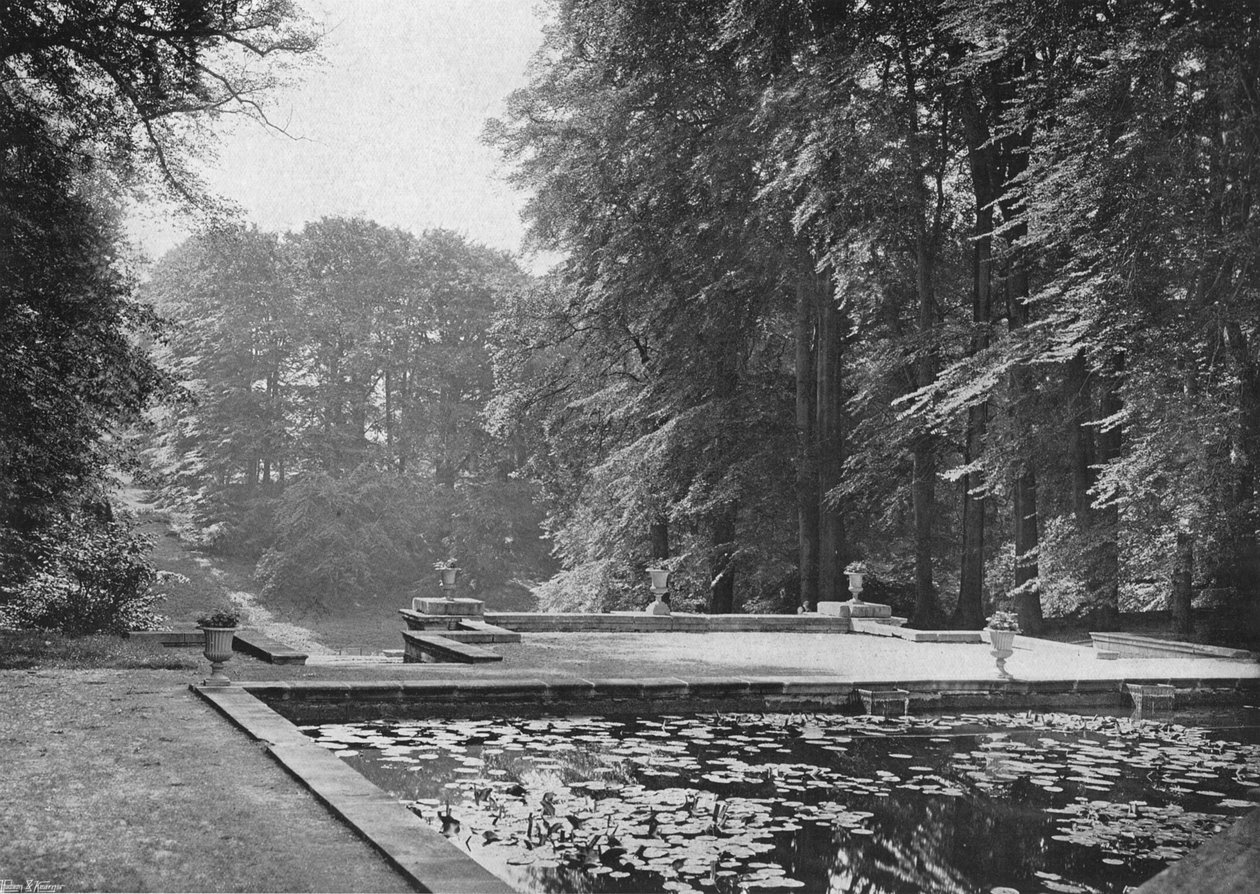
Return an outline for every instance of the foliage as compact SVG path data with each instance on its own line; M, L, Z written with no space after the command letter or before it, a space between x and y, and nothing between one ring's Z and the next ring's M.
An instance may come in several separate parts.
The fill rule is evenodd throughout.
M19 629L59 630L75 636L101 632L117 633L155 628L161 619L152 609L162 597L154 588L160 577L144 557L150 546L148 539L130 531L126 523L83 516L59 521L37 534L36 548L40 557L33 571L20 582L0 588L0 626Z
M219 608L197 618L197 625L206 628L234 628L238 626L240 619L239 611L228 608Z
M117 227L113 212L97 206L80 191L73 168L65 161L39 152L42 123L27 115L9 117L10 108L0 103L0 137L11 163L0 166L0 201L8 211L0 216L0 457L0 583L13 583L32 571L49 541L40 534L54 529L62 517L86 504L103 505L101 471L110 456L109 437L119 425L134 417L159 384L159 374L134 338L151 330L152 316L130 300L131 280L116 254Z
M1014 611L1000 610L994 612L988 617L986 627L991 630L1019 632L1020 628L1018 616Z
M424 577L436 554L446 554L442 543L426 540L423 533L432 531L433 488L419 481L363 466L341 479L323 474L308 476L286 488L276 502L274 541L258 563L257 574L264 596L274 592L287 593L324 608L355 594L397 591Z
M135 286L118 226L118 210L127 194L155 184L186 199L206 198L188 172L188 160L206 143L201 125L207 117L233 111L265 119L259 96L279 72L280 60L307 52L314 44L305 26L293 24L293 6L285 0L161 4L75 0L66 3L20 2L7 4L0 20L0 374L0 609L18 624L64 624L68 630L121 629L146 622L146 569L134 537L110 520L108 466L119 460L120 428L134 421L163 382L143 343L157 335L152 313L131 299ZM61 542L60 537L81 537L83 542Z
M298 18L291 0L238 0L229 4L207 0L157 4L135 0L72 0L52 8L41 0L18 0L7 5L0 29L0 105L36 115L51 128L41 151L85 155L93 168L106 168L125 180L146 175L181 197L205 199L187 165L190 151L206 139L202 119L225 114L242 114L267 123L263 102L267 91L284 75L286 65L314 49L315 38L308 24Z
M492 438L480 414L493 386L488 333L493 309L525 281L509 257L440 230L414 235L359 219L328 218L281 236L243 227L219 227L201 233L162 259L145 293L173 327L162 359L183 388L184 400L163 410L146 450L148 470L167 502L188 510L212 546L256 559L264 592L282 592L328 610L369 595L404 594L436 559L458 554L472 589L499 588L517 577L532 578L551 564L539 541L532 486L513 475L514 458L507 440Z
M566 569L540 592L552 606L633 605L638 576L668 527L670 562L699 582L739 576L749 605L785 586L805 588L807 523L784 498L839 453L845 470L824 504L844 521L843 557L877 555L900 581L913 571L916 618L938 613L937 581L958 582L956 623L980 624L986 592L1012 593L1024 629L1035 630L1044 611L1117 618L1121 601L1173 577L1165 544L1174 530L1193 530L1197 585L1228 592L1260 621L1260 463L1260 319L1256 318L1257 12L1244 4L1128 4L1104 8L1010 0L841 6L784 0L677 4L557 1L531 81L487 132L529 194L526 214L535 242L569 253L558 276L503 308L495 425L526 432L527 471L543 488L549 534ZM838 443L810 430L802 363L822 363L821 322L798 297L804 273L818 274L846 329L839 373L848 402ZM796 377L797 442L792 444L791 377Z

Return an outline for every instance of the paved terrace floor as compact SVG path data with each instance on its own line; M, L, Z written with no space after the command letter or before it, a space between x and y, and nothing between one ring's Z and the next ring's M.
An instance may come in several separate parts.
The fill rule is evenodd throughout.
M521 643L488 646L505 658L502 662L480 665L375 663L365 656L346 663L283 667L241 662L227 670L243 680L310 678L344 679L507 678L577 678L767 676L821 676L869 682L997 680L997 672L988 644L911 643L900 639L857 634L747 633L685 634L553 633L525 635ZM1036 681L1166 677L1189 681L1207 678L1260 678L1260 663L1236 659L1098 659L1092 648L1018 636L1006 669L1018 680Z

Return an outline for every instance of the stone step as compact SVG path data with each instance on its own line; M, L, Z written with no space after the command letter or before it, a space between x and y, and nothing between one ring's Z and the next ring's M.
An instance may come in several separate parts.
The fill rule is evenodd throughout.
M910 629L888 622L902 619L851 618L852 632L872 635L897 637L910 642L923 643L982 643L983 639L980 631L954 630L924 630Z
M279 665L286 665L290 664L305 665L309 654L294 649L287 645L270 638L255 630L245 629L238 629L235 635L233 645L234 650L251 655L269 663Z
M481 618L484 612L484 601L463 597L449 599L443 598L435 598L417 597L412 600L412 611L424 615L453 615L463 617L470 617Z
M404 663L436 662L461 663L488 663L502 660L502 656L472 643L464 643L443 635L413 631L404 631Z
M496 625L482 621L462 620L457 630L439 634L465 642L521 643L521 634Z

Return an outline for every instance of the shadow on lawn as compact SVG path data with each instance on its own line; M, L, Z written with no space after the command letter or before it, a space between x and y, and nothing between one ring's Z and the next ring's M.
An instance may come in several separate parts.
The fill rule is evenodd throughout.
M99 668L167 670L197 669L200 654L190 655L150 644L141 644L115 635L99 634L80 637L70 637L52 631L0 631L0 670L21 670L45 667L93 669Z

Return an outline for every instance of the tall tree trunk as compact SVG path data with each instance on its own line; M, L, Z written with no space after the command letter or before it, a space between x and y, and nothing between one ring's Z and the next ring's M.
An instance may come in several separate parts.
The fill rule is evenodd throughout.
M405 367L401 373L401 379L398 392L398 410L397 465L399 475L406 475L409 445L408 427L409 423L411 374Z
M1034 634L1040 631L1043 622L1038 563L1039 541L1037 477L1031 453L1034 437L1031 421L1021 403L1033 390L1030 371L1021 365L1011 375L1014 408L1023 456L1017 463L1012 491L1015 558L1014 580L1015 588L1014 604L1021 629L1027 633ZM1008 278L1012 286L1010 306L1011 330L1017 329L1027 323L1028 278L1026 272L1017 271Z
M935 265L943 202L943 180L938 177L936 202L928 191L925 180L928 169L924 162L925 151L921 142L920 105L918 95L919 75L912 46L914 42L903 25L901 36L901 58L905 79L910 187L918 220L915 251L919 346L911 376L916 388L927 387L937 376L935 285ZM912 621L920 627L939 627L940 613L933 577L933 531L935 511L936 447L933 433L925 424L915 435L912 445L912 502L915 566L915 604Z
M735 570L733 560L735 545L737 510L736 506L729 506L717 513L713 519L711 533L709 614L727 614L734 612Z
M823 601L840 601L847 597L847 578L843 573L845 554L843 518L839 508L828 504L827 496L840 482L843 466L842 414L843 404L841 365L843 337L843 320L836 307L829 277L820 274L815 280L818 315L818 343L816 371L819 456L818 464L819 526L819 579L818 600Z
M665 517L657 517L649 526L650 549L654 567L659 565L670 557L669 522ZM665 604L670 606L670 596L668 591L661 597Z
M984 625L983 599L987 497L979 489L984 487L983 475L978 472L970 472L962 477L962 533L959 594L952 621L954 626L966 629L977 629ZM977 460L983 453L983 444L987 423L987 403L968 408L964 462L969 464Z
M1010 377L1020 458L1015 471L1013 518L1016 559L1014 576L1016 589L1015 606L1021 628L1027 633L1039 633L1043 622L1038 564L1039 536L1037 479L1033 455L1036 441L1034 425L1023 401L1035 391L1031 369L1018 364ZM1016 205L1016 199L1006 192L998 197L1010 240L1007 285L1009 327L1012 333L1028 324L1030 317L1030 277L1025 245L1027 225ZM1007 136L1006 175L1001 189L1008 190L1027 169L1031 132L1026 131ZM1032 63L1029 59L1024 66L1025 71Z
M1229 515L1228 580L1234 590L1241 632L1249 640L1260 639L1260 543L1257 532L1257 519L1260 513L1257 503L1257 479L1260 472L1260 365L1252 358L1248 336L1234 320L1226 326L1226 339L1238 376L1237 399L1239 418L1233 453L1235 468L1234 504Z
M1185 635L1193 633L1192 606L1192 586L1194 567L1194 540L1192 534L1185 530L1179 530L1176 534L1176 543L1172 575L1172 584L1170 598L1170 606L1174 633Z
M1114 503L1093 512L1091 539L1095 542L1096 560L1093 566L1093 578L1090 582L1091 601L1096 607L1097 626L1102 630L1118 628L1120 607L1119 600L1120 566L1119 533L1120 527L1119 508ZM1120 388L1123 371L1123 355L1117 354L1112 358L1110 374L1105 378L1100 410L1103 418L1115 417L1123 409ZM1120 426L1116 425L1097 434L1097 459L1099 464L1107 464L1119 459L1123 445L1123 434Z
M939 627L941 612L933 577L933 531L935 515L936 449L934 437L926 430L918 433L912 445L912 495L915 565L915 604L912 621L921 628ZM919 302L919 332L924 340L915 369L915 385L924 388L935 379L937 372L936 353L928 347L935 327L934 264L934 251L925 234L921 234L917 254L917 290Z
M670 558L669 523L665 518L659 518L651 524L649 529L651 554L652 560L664 560Z
M819 592L820 507L817 433L815 427L817 408L817 393L814 349L816 302L813 285L812 281L797 283L795 328L797 460L796 475L800 587L799 603L806 611L816 609Z
M992 250L993 208L999 177L992 147L977 93L978 84L965 84L961 97L960 110L968 146L968 158L974 197L974 219L972 269L972 334L968 350L973 355L987 349L992 315ZM973 629L984 625L983 599L987 503L984 475L978 471L970 471L962 477L962 525L959 592L952 622L957 627ZM988 420L988 401L968 407L964 445L964 462L969 468L983 456Z
M1090 387L1084 352L1078 352L1064 365L1064 390L1069 413L1067 428L1067 443L1072 485L1072 508L1078 530L1084 533L1092 524L1092 500L1090 492L1095 476L1090 468L1093 462L1093 430L1090 426L1092 401L1090 395Z
M394 457L394 443L392 393L392 377L389 369L385 369L383 373L384 407L384 418L386 449L387 462L392 462Z
M1040 597L1039 568L1037 554L1039 547L1037 508L1037 486L1035 470L1029 464L1025 464L1017 471L1013 491L1014 536L1016 557L1014 575L1016 591L1014 602L1021 629L1028 633L1039 632L1043 621Z

